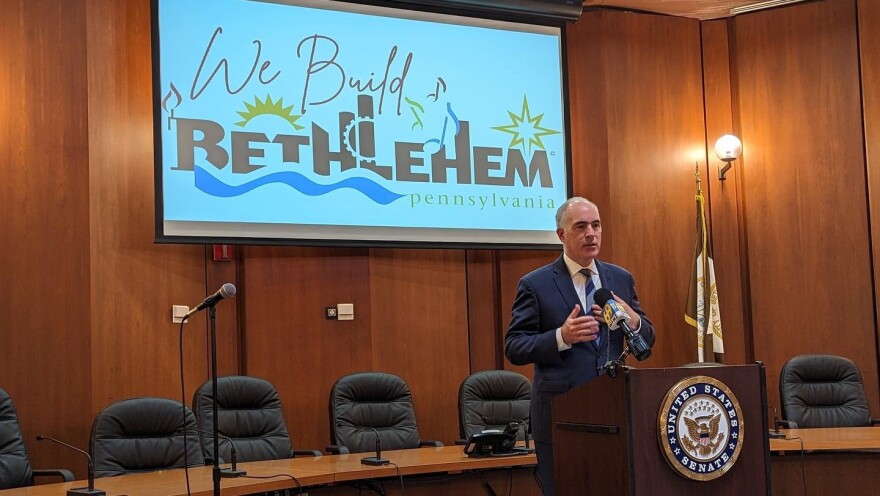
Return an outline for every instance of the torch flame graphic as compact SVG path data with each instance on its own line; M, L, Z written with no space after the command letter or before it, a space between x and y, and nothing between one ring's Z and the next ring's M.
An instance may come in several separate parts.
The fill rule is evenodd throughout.
M170 85L170 90L166 94L162 101L162 107L166 112L170 112L170 116L167 122L168 130L172 129L171 128L171 120L174 119L174 109L181 104L182 100L180 93L172 82ZM168 103L172 96L176 100L173 106L169 109Z

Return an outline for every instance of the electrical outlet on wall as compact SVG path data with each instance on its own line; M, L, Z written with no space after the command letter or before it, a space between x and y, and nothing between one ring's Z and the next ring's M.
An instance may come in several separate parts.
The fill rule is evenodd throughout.
M182 322L183 318L186 316L189 311L189 307L184 305L172 305L172 323L178 324Z

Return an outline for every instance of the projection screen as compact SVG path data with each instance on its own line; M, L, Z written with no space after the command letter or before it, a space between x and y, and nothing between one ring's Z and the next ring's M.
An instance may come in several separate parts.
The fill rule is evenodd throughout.
M558 247L553 213L570 192L562 26L532 24L331 1L153 0L156 230L157 242L324 244L383 246L405 245L503 247Z

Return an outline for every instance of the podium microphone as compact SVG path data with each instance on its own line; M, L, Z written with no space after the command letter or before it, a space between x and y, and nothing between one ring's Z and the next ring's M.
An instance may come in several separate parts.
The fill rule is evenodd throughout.
M230 283L225 283L219 290L212 295L207 297L206 299L186 314L182 320L186 321L190 316L203 310L214 306L221 300L234 297L236 293L236 287Z
M94 466L91 455L85 451L51 437L39 435L35 437L37 441L47 440L56 443L85 455L88 461L88 487L84 488L72 488L67 491L67 496L81 496L85 495L90 496L105 496L106 492L102 490L96 490L94 486Z
M375 457L366 457L361 459L361 463L365 465L379 466L382 465L389 464L390 461L381 457L380 437L378 431L372 427L367 427L374 432L375 436Z
M623 330L628 350L638 361L642 361L650 357L652 353L651 348L640 334L632 330L628 325L631 318L624 310L622 306L614 300L611 291L606 288L598 288L594 294L594 299L596 304L603 308L603 317L610 330L615 330L619 329Z

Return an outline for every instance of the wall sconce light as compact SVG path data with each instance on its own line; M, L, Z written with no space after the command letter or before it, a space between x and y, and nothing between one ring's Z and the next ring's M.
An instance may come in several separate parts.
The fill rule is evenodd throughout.
M719 169L719 180L725 180L727 171L732 167L732 162L739 158L742 152L742 143L738 137L728 134L720 137L715 143L714 147L716 156L721 160L725 162L725 166Z

